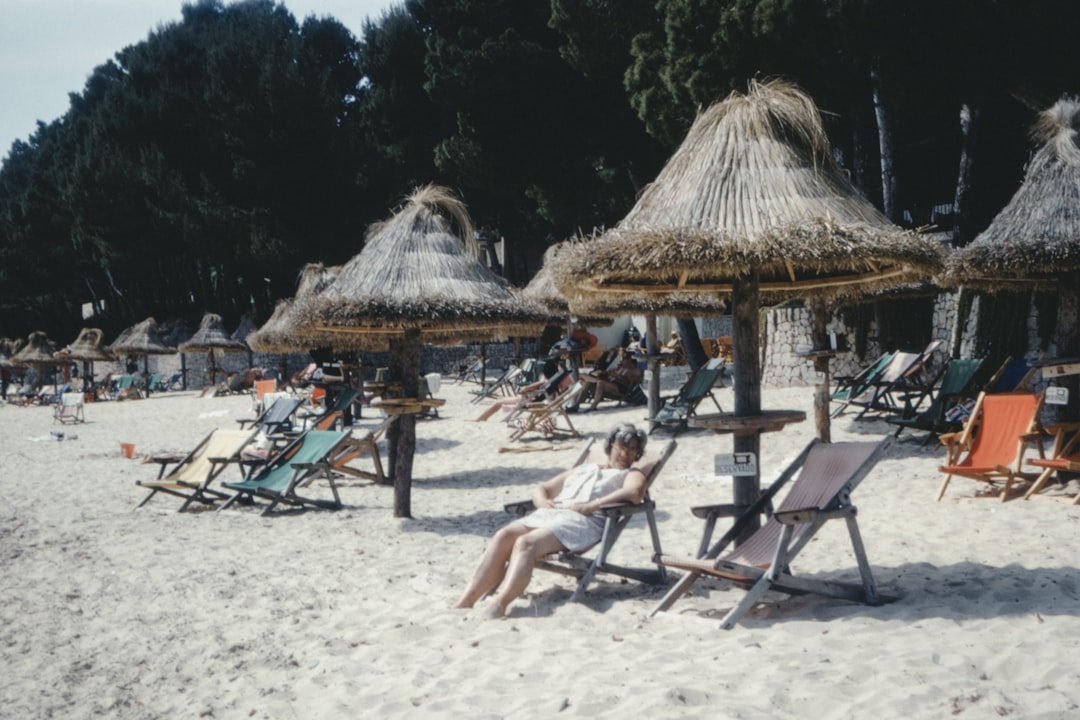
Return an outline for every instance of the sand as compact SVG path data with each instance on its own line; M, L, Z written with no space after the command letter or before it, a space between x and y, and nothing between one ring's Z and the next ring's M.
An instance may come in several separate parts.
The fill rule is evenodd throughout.
M1080 672L1072 662L1080 634L1080 572L1072 565L1080 508L1051 502L973 500L976 483L956 479L944 502L934 502L943 450L911 439L896 443L854 494L864 541L877 581L900 600L878 608L813 596L770 595L732 631L719 630L717 619L743 593L718 580L702 581L667 613L648 617L664 590L602 577L581 603L568 603L572 580L540 572L503 621L484 621L467 611L450 609L490 534L506 520L502 503L527 497L529 486L570 464L574 451L503 452L510 431L496 419L477 425L467 386L443 383L440 418L419 421L411 519L394 519L391 487L343 482L344 509L261 516L254 506L178 514L179 500L162 496L136 511L145 493L134 481L153 477L157 468L138 459L148 453L187 450L212 429L250 416L250 398L164 394L147 400L88 404L85 425L54 426L50 408L0 407L3 500L0 506L0 664L0 717L74 718L609 717L837 718L1070 717L1080 702ZM678 434L678 448L654 487L664 551L690 555L698 544L701 523L689 513L691 505L731 500L731 480L712 477L713 455L731 451L731 439L692 429ZM853 581L857 575L843 523L831 523L798 558L796 572ZM771 476L812 437L812 421L764 436L761 466ZM573 419L581 431L597 438L617 421L642 421L645 409L604 407ZM853 422L847 415L834 422L834 440L880 438L890 429L880 420ZM626 531L617 548L628 563L648 561L649 539L640 521ZM810 388L765 389L764 407L812 409ZM121 458L120 442L134 443L136 459ZM372 428L380 419L367 411L359 426ZM719 400L730 408L730 389Z

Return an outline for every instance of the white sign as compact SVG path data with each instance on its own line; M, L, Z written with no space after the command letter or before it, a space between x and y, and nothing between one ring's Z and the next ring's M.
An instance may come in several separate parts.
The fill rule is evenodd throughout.
M1068 405L1069 390L1065 387L1050 386L1045 389L1045 403L1052 405Z
M1070 375L1080 374L1080 363L1063 363L1065 364L1049 365L1042 367L1042 375L1044 378L1065 376Z
M716 475L723 475L741 477L758 475L755 453L743 452L744 453L719 454L714 457L714 470Z

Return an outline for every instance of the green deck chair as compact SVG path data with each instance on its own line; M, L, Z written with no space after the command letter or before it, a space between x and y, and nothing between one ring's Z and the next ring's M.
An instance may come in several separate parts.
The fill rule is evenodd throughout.
M661 405L655 416L646 419L650 424L650 434L658 427L672 427L674 433L687 426L688 419L696 414L697 406L707 397L711 399L719 412L724 412L712 391L721 380L724 369L724 361L719 358L711 360L696 371L683 385L676 395L666 398L661 398Z
M982 359L953 359L948 362L940 384L928 407L920 412L909 417L890 417L885 419L888 423L897 426L896 437L905 429L925 430L929 433L924 440L928 440L943 432L949 432L959 429L961 422L950 422L947 418L948 411L963 399L963 394L968 388L982 363ZM912 407L919 407L917 401Z
M222 483L224 487L235 492L218 510L223 510L242 497L269 499L271 504L261 513L266 516L280 503L300 507L307 506L340 509L341 503L334 477L334 466L338 456L352 449L354 443L349 432L311 430L297 438L265 465L259 466L242 481ZM318 476L328 480L333 497L333 501L299 496L296 491L303 484L307 484Z

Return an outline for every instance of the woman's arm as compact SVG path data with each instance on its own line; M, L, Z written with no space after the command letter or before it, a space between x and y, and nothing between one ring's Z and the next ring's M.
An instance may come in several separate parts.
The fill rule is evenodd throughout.
M553 478L535 485L532 490L531 498L536 508L550 508L554 507L554 500L562 490L565 480L574 469L568 469Z
M598 512L604 505L612 505L626 502L634 504L639 504L644 500L647 483L647 478L641 470L634 468L629 471L624 481L623 486L601 497L585 503L575 504L570 508L580 513L587 515Z

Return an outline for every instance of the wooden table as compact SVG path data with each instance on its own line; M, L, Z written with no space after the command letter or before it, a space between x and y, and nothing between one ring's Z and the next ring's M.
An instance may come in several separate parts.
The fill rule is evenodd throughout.
M806 413L800 410L779 410L763 410L760 414L737 416L732 413L721 413L693 416L688 419L688 426L706 428L718 434L749 435L782 430L785 425L805 421Z

